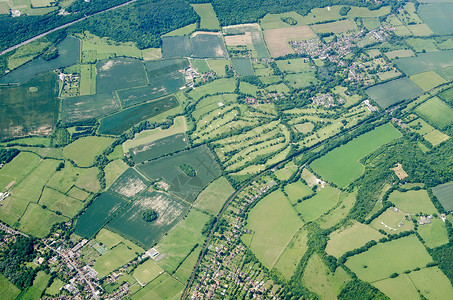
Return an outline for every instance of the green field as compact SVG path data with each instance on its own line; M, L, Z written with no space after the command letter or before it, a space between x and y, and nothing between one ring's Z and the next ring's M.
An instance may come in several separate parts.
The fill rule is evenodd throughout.
M97 193L100 189L100 185L97 179L97 175L99 171L97 167L89 168L81 168L73 167L71 163L66 163L64 168L60 171L54 173L54 174L47 183L47 186L55 189L63 193L68 193L75 187L80 188L88 192ZM81 192L79 194L87 194ZM86 200L82 199L78 198L81 200ZM77 188L74 189L77 191Z
M135 197L138 194L145 190L148 185L147 180L140 175L136 170L132 168L128 168L124 173L119 176L117 180L113 183L109 189L109 192L113 193L120 197L131 199Z
M406 75L410 76L415 74L424 72L429 71L434 71L451 66L453 66L453 50L442 50L444 51L439 51L424 53L420 53L413 57L405 57L393 60L393 62L397 64L398 68L403 71Z
M428 52L439 51L438 50L434 43L434 40L430 39L415 38L411 38L406 40L408 44L414 48L415 52L421 52L423 53Z
M85 95L94 95L96 92L96 69L94 65L90 64L85 64L80 66L81 67L80 84L80 95L84 96Z
M196 210L191 210L187 217L183 220L165 236L162 239L157 245L157 249L160 253L166 255L157 262L163 269L170 273L173 273L189 254L196 244L201 245L205 239L201 232L204 226L209 220L209 216Z
M200 28L205 29L215 30L220 28L219 22L211 4L209 3L204 3L202 4L192 4L192 6L200 17L201 19L200 24Z
M49 210L53 211L57 211L61 212L65 216L71 218L75 216L84 206L84 203L78 199L73 198L53 189L44 188L39 202L40 205L45 205Z
M293 73L298 73L310 71L311 69L308 63L304 58L299 58L297 59L277 60L276 63L278 67L282 72Z
M453 3L433 3L435 4L421 5L418 10L418 13L421 19L437 34L444 35L453 34L453 22L451 16L453 13ZM447 1L441 1L444 2L449 2Z
M176 299L180 298L182 296L182 292L184 288L184 285L166 273L163 273L144 288L132 295L131 300L146 300L151 299L155 300Z
M296 210L300 213L303 218L304 222L310 222L315 220L335 206L339 199L340 194L339 190L330 186L326 186L318 192L312 197L308 199L303 201L296 206Z
M233 67L240 76L251 76L255 75L252 65L250 60L246 58L233 58L232 61Z
M194 69L197 70L198 73L206 73L211 71L211 69L207 63L205 59L193 59L192 61L191 59L191 64Z
M418 227L418 232L424 241L426 246L432 249L440 246L445 244L449 242L447 231L445 225L443 221L439 219L432 219L432 223L423 225Z
M438 94L437 96L441 99L447 102L448 103L453 103L453 88L450 88Z
M396 207L406 213L411 214L415 214L420 213L429 214L438 213L437 210L432 203L426 190L413 190L405 192L396 191L392 192L389 197L389 201L395 204Z
M77 38L71 37L67 37L57 45L58 52L59 54L57 58L47 61L40 57L32 61L9 73L0 79L0 84L22 83L35 77L36 75L52 71L56 69L74 65L79 62L80 46L80 42Z
M376 230L368 226L361 223L354 223L353 225L341 228L335 231L329 235L329 240L326 247L326 252L330 255L334 256L338 258L339 257L348 251L361 247L368 242L372 240L378 241L383 235Z
M402 101L407 100L414 98L422 92L422 89L415 84L408 78L403 78L399 79L393 80L392 81L377 85L366 89L368 96L378 103L382 108L386 108Z
M99 133L104 134L119 135L130 128L134 125L165 112L171 109L179 106L179 102L175 96L168 96L161 99L128 108L117 113L109 116L101 120L101 125L99 128Z
M155 262L151 259L148 259L148 260L141 264L135 269L133 273L133 277L137 280L143 285L146 285L157 277L165 271Z
M177 153L171 156L161 158L137 166L137 169L143 174L153 180L161 178L170 185L169 191L189 202L194 202L198 194L216 178L221 174L220 168L214 158L207 146L201 146ZM183 163L191 165L196 170L196 177L188 177L178 168Z
M353 207L356 201L356 197L355 193L350 193L342 192L338 203L329 213L321 217L316 221L319 226L324 229L329 228L333 226L338 223L346 217L349 212Z
M254 252L256 257L268 268L272 268L275 264L283 252L303 223L297 215L282 192L276 191L262 199L250 212L249 214L247 227L252 230L254 234L250 248Z
M410 78L412 81L425 91L426 91L430 90L439 85L446 83L447 81L442 77L435 72L433 71L430 71L426 72L413 75Z
M20 290L14 285L7 280L4 276L0 274L0 297L5 300L15 300L18 295L20 294Z
M194 206L212 214L217 215L223 205L229 197L234 191L234 189L225 177L221 177L214 181L203 190L198 196L195 202L194 201Z
M55 296L60 293L60 289L65 285L63 281L62 281L58 278L56 278L52 283L46 290L45 292L50 295L53 296Z
M233 35L250 35L252 44L255 51L251 52L253 57L264 58L270 58L270 55L265 43L264 37L263 36L263 32L259 24L243 24L239 25L227 26L222 28L224 34Z
M415 112L423 118L436 126L440 127L441 129L453 123L453 109L447 104L441 100L437 97L434 97L423 103L415 109Z
M77 219L77 223L75 229L75 233L81 237L90 238L96 233L119 211L126 205L125 201L112 195L108 193L103 193L93 201L93 202L81 216Z
M183 133L173 135L156 141L133 148L129 150L131 156L135 163L137 164L163 156L171 154L185 149L189 147L188 141L188 137Z
M282 21L281 18L290 17L298 22L297 23L296 25L302 25L304 24L304 20L302 16L295 12L285 12L287 13L275 14L266 14L259 22L263 30L269 29L284 28L290 27L291 25Z
M39 164L40 158L36 155L32 153L28 152L21 152L10 162L0 169L0 190L4 190L5 187L11 184L17 184L29 173ZM9 188L13 187L11 185Z
M56 97L58 93L58 86L55 75L51 73L44 73L20 85L14 86L0 86L0 105L2 108L0 111L0 139L7 138L25 136L30 134L39 135L49 135L53 129L57 120L58 108Z
M331 151L319 159L315 160L310 166L325 179L333 182L342 187L346 186L356 178L360 176L364 169L364 168L359 162L360 159L366 155L372 152L381 146L397 138L401 135L391 124L387 124L381 126L354 139L348 143L337 148Z
M152 247L162 235L168 232L188 211L188 204L170 197L169 195L161 192L150 192L146 191L128 205L109 222L108 228L137 243L147 249ZM155 210L158 214L158 219L154 222L146 222L142 217L143 213L150 209Z
M108 164L105 168L104 170L105 172L106 188L109 188L118 178L122 174L130 167L121 159L116 159Z
M33 281L33 285L27 288L21 293L17 299L18 300L39 299L40 299L43 292L46 288L51 275L47 275L44 271L39 271Z
M404 231L413 230L414 226L413 222L408 220L406 217L406 213L400 210L397 211L393 208L389 208L382 213L379 217L373 220L370 224L371 227L377 230L383 230L388 233L396 233Z
M111 249L122 242L126 241L125 240L124 238L117 234L104 228L102 228L97 235L96 234L95 240L102 244L109 250Z
M367 251L349 258L346 263L346 266L356 273L360 280L371 281L387 278L393 273L401 273L407 270L412 270L417 267L423 267L433 260L419 241L415 235L406 237L373 246Z
M311 189L304 183L302 181L298 181L296 182L295 182L285 186L285 191L288 195L288 198L292 204L296 204L299 200L306 196L310 195L313 193Z
M136 253L124 244L122 243L112 249L107 251L107 252L96 259L93 267L98 273L97 277L101 278L109 274L113 271L117 269L130 261L136 257Z
M450 211L453 210L453 182L452 182L437 186L433 189L433 194L435 195L446 211Z
M101 154L105 148L107 148L113 141L113 139L105 137L87 136L89 137L83 137L70 144L65 147L63 151L66 158L74 161L78 165L82 167L87 167L91 165L94 161L95 157Z
M189 256L187 256L183 263L180 265L174 275L179 281L183 282L187 282L192 274L195 265L197 261L201 251L201 247L199 246L195 248Z
M78 36L81 38L82 48L82 60L86 52L90 51L94 51L96 54L96 59L102 59L107 57L120 56L142 58L142 53L133 42L120 43L107 37L101 38L90 33L86 31Z
M451 286L451 283L441 270L437 267L432 267L430 268L426 268L416 272L412 272L408 275L415 286L425 298L430 299L451 299L453 296L453 290Z
M417 290L407 274L402 274L395 278L389 278L379 281L373 282L373 285L380 290L391 299L399 300L410 299L418 299L420 296Z
M423 136L426 141L430 142L433 146L437 146L443 142L449 139L450 137L436 129L434 129L434 130L430 132Z
M281 255L278 259L274 266L274 268L280 272L285 278L289 280L292 276L296 270L300 260L308 248L307 244L308 238L306 230L300 229L294 236Z
M162 54L163 58L184 57L190 57L192 53L192 46L190 42L189 37L185 36L170 36L168 37L162 37Z
M334 273L330 272L325 264L318 254L314 254L309 259L304 271L302 282L309 290L314 292L319 295L321 299L336 299L336 295L341 291L342 287L346 282L350 280L349 276L340 266Z
M47 235L54 224L57 223L68 221L68 218L57 214L41 207L41 206L34 203L30 203L27 208L20 220L20 225L19 229L22 231L37 237L41 238ZM36 226L37 223L40 226Z

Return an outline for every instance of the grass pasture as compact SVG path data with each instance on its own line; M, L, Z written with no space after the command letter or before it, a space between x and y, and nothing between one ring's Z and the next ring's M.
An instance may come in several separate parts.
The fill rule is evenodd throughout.
M50 295L53 296L55 296L60 293L60 289L65 285L63 281L58 278L56 278L49 287L48 286L45 292Z
M444 222L440 219L432 219L431 224L426 224L419 227L417 231L425 242L426 246L432 249L441 246L449 242L447 231Z
M453 297L453 290L451 286L451 283L441 270L437 267L433 267L429 268L425 268L421 270L408 274L412 282L424 297L428 299L449 299Z
M447 104L441 100L437 97L434 97L418 106L415 110L416 113L423 118L441 129L453 123L453 109Z
M107 252L96 259L93 267L98 273L98 278L102 278L109 274L113 271L124 265L136 257L136 253L124 244L122 243L112 249L107 251Z
M41 238L47 235L52 227L55 223L64 222L68 220L68 218L57 214L41 207L41 206L34 203L30 203L27 208L20 220L20 224L19 229L22 231L37 237ZM35 225L39 224L39 226Z
M4 86L0 87L0 105L2 108L0 112L0 139L30 135L49 135L53 129L57 120L58 108L56 97L58 93L58 86L55 75L51 73L44 73L18 86Z
M329 235L329 240L326 247L326 252L330 255L334 256L338 258L348 251L361 247L371 240L379 240L383 235L376 230L366 225L357 222L349 226L340 228Z
M84 206L83 202L77 199L75 199L55 190L47 188L44 188L39 202L40 205L45 205L50 210L55 212L57 211L61 212L65 216L71 218L75 216Z
M360 159L385 144L397 138L401 135L391 124L387 124L381 126L354 139L348 143L337 148L331 151L322 157L314 161L310 166L325 179L329 181L332 181L338 185L343 187L347 185L360 175L363 172L364 168L359 162Z
M102 244L109 250L124 241L124 238L117 234L104 228L102 228L96 236L95 239L98 242Z
M236 40L235 44L249 44L250 40L256 53L252 52L252 56L256 56L259 58L270 58L269 53L265 43L262 30L259 24L253 23L255 24L243 24L224 27L222 29L225 34L232 35L236 35L235 37L227 38L226 41L229 40L231 41Z
M71 159L73 161L78 165L82 167L86 167L90 166L93 162L96 156L100 155L106 147L107 148L113 141L113 139L105 137L87 136L89 137L83 137L66 146L63 150L64 155L67 159Z
M100 122L99 133L104 134L119 135L136 124L165 112L179 106L179 102L175 96L168 96L161 99L128 108L117 113L104 118Z
M226 76L225 67L226 66L230 64L230 61L225 59L213 59L209 60L206 60L207 63L211 69L213 71L219 76Z
M146 191L134 200L109 222L108 228L125 236L129 239L134 241L147 249L152 247L162 235L169 231L188 211L188 205L171 197L167 194L159 192L150 192ZM142 214L149 209L153 209L157 211L159 216L157 220L150 223L143 220Z
M157 277L165 271L155 262L151 259L148 259L147 261L141 264L135 269L133 273L133 277L142 285L146 285Z
M308 248L307 244L308 240L307 231L300 229L294 236L281 255L278 259L274 266L285 278L289 280L295 272L300 260L305 253Z
M176 299L181 298L184 285L166 273L163 273L144 288L139 291L131 296L131 300L146 300L150 299L157 300Z
M2 275L0 273L0 297L5 300L15 300L18 295L20 294L20 290L6 278Z
M96 52L96 58L101 59L107 57L120 56L125 57L142 58L142 51L132 42L119 42L112 40L107 37L101 38L86 31L78 36L81 38L82 48L82 59L85 52L92 51Z
M210 71L212 71L211 70L205 59L193 59L192 61L191 59L191 64L194 69L197 70L198 73L206 73Z
M269 29L274 29L291 27L291 25L282 21L281 18L290 17L297 21L297 25L301 25L305 24L304 18L299 14L295 12L285 12L287 13L273 14L267 14L261 19L260 20L260 24L261 26L264 30Z
M83 190L86 193L78 192L76 194L85 194L86 196L87 192L97 193L100 189L100 185L97 179L97 175L99 171L97 167L87 168L81 168L73 167L72 164L67 163L63 169L57 172L56 171L47 183L48 187L55 189L63 193L68 193L66 194L71 195L73 189L77 190L78 188ZM73 196L76 198L79 196Z
M191 210L189 214L158 243L157 248L160 253L166 255L157 262L163 269L170 273L175 271L191 252L196 244L201 245L205 237L201 233L203 227L209 220L209 216L196 210Z
M189 145L187 136L183 133L173 135L153 142L148 144L143 145L130 149L130 154L135 163L137 164L176 152L186 149Z
M439 185L433 188L433 193L446 211L452 211L453 209L453 182L450 182L445 184Z
M313 32L309 26L294 26L294 27L264 30L264 36L270 53L272 57L278 57L293 53L293 51L289 44L289 41L298 41L312 39L318 36Z
M413 57L414 55L413 51L409 49L404 49L402 50L397 50L386 52L385 55L391 60L399 58L409 57Z
M194 206L212 214L216 216L228 198L234 191L234 189L225 177L220 177L208 185L198 196L195 202L194 201Z
M340 292L343 286L350 278L346 272L340 267L333 273L329 271L329 270L323 261L318 254L313 254L308 261L307 265L306 265L302 279L302 283L310 290L314 292L319 295L321 299L336 299L336 295Z
M30 61L43 51L45 48L50 46L50 42L45 38L39 39L23 46L18 48L8 59L8 69L12 70ZM0 2L0 10L3 3ZM7 14L10 12L8 8Z
M188 255L184 261L178 268L174 275L174 277L178 279L181 282L187 282L192 274L193 270L201 251L201 246L199 246L191 252L190 255Z
M402 101L411 99L415 97L421 93L422 89L420 88L408 78L402 78L394 80L365 89L368 96L378 103L382 108L386 108Z
M429 214L438 213L437 210L432 203L426 190L412 190L405 192L395 191L390 194L389 199L399 209L409 214L416 214L420 213Z
M447 82L446 80L435 72L433 71L429 71L427 72L421 73L410 76L410 79L421 88L425 91L431 90L431 89Z
M297 204L298 200L313 193L311 189L306 184L299 180L299 181L290 184L285 186L285 191L288 195L288 198L292 204Z
M33 285L27 288L21 293L17 299L20 300L37 299L41 298L43 292L46 288L50 278L50 275L47 274L43 271L39 271L33 281Z
M281 191L275 191L261 200L249 213L248 222L248 226L254 233L250 248L254 252L256 257L268 268L272 268L275 264L293 237L303 224Z
M365 252L351 257L346 261L346 266L356 273L359 279L366 281L374 281L387 278L393 273L401 273L407 270L412 270L417 267L424 267L428 263L432 261L432 259L415 235L412 235L388 242L375 245Z
M220 175L221 171L210 150L205 146L201 146L177 153L171 156L160 158L153 161L142 164L137 167L140 172L151 179L157 179L161 178L170 185L169 191L189 202L193 202L198 194L211 182ZM184 163L190 165L196 170L196 177L189 177L179 170L179 166Z
M449 136L436 129L434 129L434 130L430 132L423 136L426 141L430 142L433 146L437 146L450 138Z
M291 73L298 73L307 72L311 71L311 68L308 62L303 58L297 58L295 59L277 60L276 63L278 67L282 72Z
M401 274L400 276L393 278L389 278L371 283L381 291L387 296L391 299L399 300L410 299L418 299L420 296L417 290L407 274Z
M312 197L308 199L303 201L299 204L297 204L296 209L301 215L305 222L310 222L315 220L331 209L337 203L339 199L340 191L337 189L330 186L326 186L318 192Z
M379 217L373 220L369 225L377 230L383 230L388 233L396 233L404 231L413 230L414 226L413 222L406 219L406 213L400 210L397 211L393 208L389 208L382 213Z
M84 64L79 67L81 67L80 82L80 95L84 96L85 95L94 95L96 92L96 69L94 65L90 64Z
M40 161L39 156L29 152L21 152L11 161L0 169L0 190L3 192L6 187L12 188L16 184L20 183L21 180L35 168L36 168Z
M126 205L126 202L120 198L118 198L108 193L103 193L93 201L93 202L81 216L77 219L77 223L75 229L75 233L81 237L90 238L97 232L119 211Z
M199 15L201 19L200 24L200 28L205 29L213 30L220 29L220 27L219 22L211 4L209 3L205 3L201 4L193 4L191 5L194 9L197 14Z

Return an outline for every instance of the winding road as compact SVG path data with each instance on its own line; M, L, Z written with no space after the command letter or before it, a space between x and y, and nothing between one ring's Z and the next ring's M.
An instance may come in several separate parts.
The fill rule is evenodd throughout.
M34 41L47 35L51 33L67 27L79 22L80 22L86 19L103 13L109 11L125 6L137 1L138 0L132 0L122 4L106 9L90 15L89 16L85 15L81 18L65 24L52 29L38 35L11 47L0 52L0 56L7 53L12 51L22 46Z

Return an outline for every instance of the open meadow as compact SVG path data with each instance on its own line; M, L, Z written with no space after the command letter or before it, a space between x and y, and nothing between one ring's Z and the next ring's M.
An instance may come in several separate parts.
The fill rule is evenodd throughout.
M434 125L439 127L441 129L453 123L453 109L447 104L441 100L437 97L434 97L423 103L415 109L415 112L423 118Z
M346 186L356 178L360 176L364 169L364 168L359 162L360 159L366 155L372 152L381 146L401 136L401 135L391 124L387 124L381 126L354 139L348 143L337 148L331 151L319 159L315 160L311 165L315 172L319 173L325 180L332 181L342 187Z
M412 270L418 267L421 268L433 260L415 235L409 236L388 242L375 245L365 252L351 257L346 261L346 266L356 273L359 279L366 281L374 281L387 278L394 273L400 274L407 270Z
M263 199L253 208L249 214L247 227L252 230L254 234L250 248L258 259L268 268L272 268L275 264L295 234L303 224L302 222L282 192L276 191Z
M365 90L368 96L378 103L382 108L386 108L402 101L407 100L414 98L419 95L423 90L415 84L408 78L401 78L388 82L371 87Z

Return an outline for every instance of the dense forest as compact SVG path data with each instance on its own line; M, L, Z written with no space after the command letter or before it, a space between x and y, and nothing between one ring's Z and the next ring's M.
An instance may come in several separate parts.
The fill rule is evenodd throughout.
M132 4L122 7L88 19L75 25L73 30L87 30L96 35L102 37L107 36L119 42L130 41L136 42L139 48L156 47L160 47L160 36L166 33L193 23L199 20L198 16L190 5L184 0L140 0Z
M127 2L129 0L111 0L107 1L101 0L91 0L90 2L86 2L83 0L78 0L66 9L67 11L72 13L66 16L58 15L58 11L53 12L40 16L29 16L23 15L19 17L12 17L9 15L0 15L0 51L6 49L32 37L62 25L81 18L84 15L90 15L117 5Z

